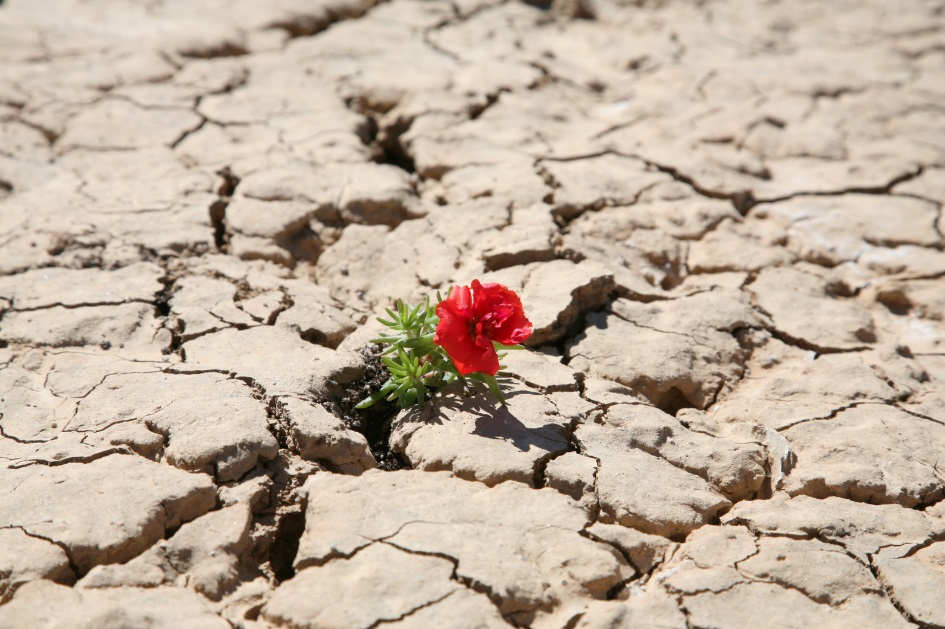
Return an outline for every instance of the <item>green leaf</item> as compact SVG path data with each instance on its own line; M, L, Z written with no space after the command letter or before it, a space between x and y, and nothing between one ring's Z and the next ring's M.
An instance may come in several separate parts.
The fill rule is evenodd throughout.
M460 378L462 378L452 361L453 360L444 360L440 367L444 372L452 374Z
M485 383L491 392L497 399L502 406L505 406L505 400L497 381L494 376L493 376L479 372L468 375L469 378Z
M425 335L410 339L405 340L401 345L402 347L415 350L417 354L422 356L434 353L436 347L433 341L433 334L425 334Z
M519 344L513 345L506 345L493 341L494 348L498 351L514 351L527 349L523 345Z
M416 320L417 316L419 315L420 311L423 306L422 304L417 304L410 312L409 316L409 320L412 321Z
M382 391L377 391L366 398L356 405L355 409L361 410L366 409L373 405L379 401L384 397L385 393Z
M410 364L410 360L404 350L401 346L397 346L396 350L401 363L406 366Z
M389 378L382 387L381 389L370 395L355 406L356 409L361 410L368 408L379 401L394 388L394 382Z
M392 401L396 399L401 399L406 391L410 386L409 380L404 380L399 382L393 390L387 398L388 401Z
M406 395L407 391L411 389L411 384L409 381L405 381L399 386L395 392L398 398L403 398L404 395Z
M399 337L391 336L384 336L386 337L381 337L369 340L369 342L373 343L384 344L396 343L399 339Z
M386 356L382 356L382 361L388 369L392 374L401 375L406 375L407 372L403 366L392 359Z
M499 402L502 407L506 405L505 401L504 396L495 378L490 376L486 382L489 389Z

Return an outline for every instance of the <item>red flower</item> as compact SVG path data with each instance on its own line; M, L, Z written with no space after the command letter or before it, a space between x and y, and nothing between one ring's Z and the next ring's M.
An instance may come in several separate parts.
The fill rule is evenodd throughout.
M504 286L494 283L481 284L478 280L473 280L471 288L466 286L454 287L449 296L437 306L436 313L440 319L433 342L446 350L460 374L465 375L475 372L495 375L499 368L498 356L492 341L505 345L514 345L522 342L529 337L532 331L532 324L524 315L521 302L516 293Z

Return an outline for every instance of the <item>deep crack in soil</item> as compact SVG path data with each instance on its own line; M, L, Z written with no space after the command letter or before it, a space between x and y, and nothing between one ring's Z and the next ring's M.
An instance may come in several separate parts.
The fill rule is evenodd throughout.
M339 413L347 427L364 435L379 468L388 471L406 469L410 467L403 457L390 449L390 437L393 420L400 411L398 404L392 401L382 400L365 409L354 408L368 396L382 388L388 378L388 372L381 360L382 350L381 345L373 344L362 349L361 353L367 362L364 377L351 383L336 401L339 408Z

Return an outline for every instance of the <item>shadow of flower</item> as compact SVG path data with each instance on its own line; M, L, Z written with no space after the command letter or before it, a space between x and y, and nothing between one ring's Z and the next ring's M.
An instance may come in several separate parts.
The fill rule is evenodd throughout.
M449 420L449 413L471 416L473 426L470 433L486 439L505 441L520 451L527 452L534 448L548 452L560 450L563 444L568 444L564 433L567 422L562 418L559 423L549 422L537 427L534 421L525 424L519 416L532 410L528 398L541 398L544 394L519 386L505 392L507 406L498 406L485 386L475 382L465 390L458 386L452 386L442 389L437 397L421 409L415 407L401 415L397 422L401 426L410 423L418 423L440 425Z

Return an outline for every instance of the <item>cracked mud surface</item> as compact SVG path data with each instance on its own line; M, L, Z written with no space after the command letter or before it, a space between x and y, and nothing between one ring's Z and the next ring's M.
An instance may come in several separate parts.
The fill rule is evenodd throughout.
M76 626L99 627L534 627L538 628L945 627L945 42L945 4L938 0L907 3L776 1L766 3L598 0L352 0L172 3L0 1L0 627ZM396 297L413 300L474 278L503 282L518 291L535 328L530 351L509 355L508 407L447 392L419 412L359 414L351 408L381 378L369 347L376 315Z

